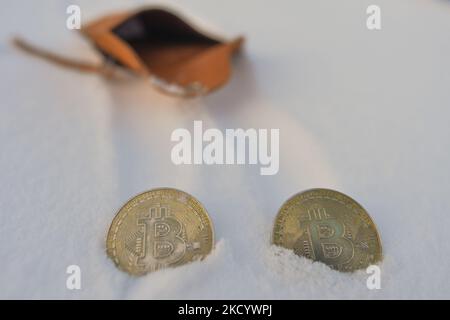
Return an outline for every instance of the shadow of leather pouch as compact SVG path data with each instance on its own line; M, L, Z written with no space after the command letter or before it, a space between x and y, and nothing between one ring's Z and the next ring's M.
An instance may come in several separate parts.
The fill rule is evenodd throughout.
M104 63L100 65L71 60L37 48L20 39L14 39L15 45L28 52L64 66L88 72L95 72L114 77L116 69L122 68L138 76L149 78L155 87L168 94L183 96L196 96L206 94L224 85L229 79L231 72L231 57L241 46L243 38L239 37L231 41L222 40L202 32L173 12L163 9L142 9L134 12L120 13L105 16L89 23L81 28L81 33L90 40L104 58Z

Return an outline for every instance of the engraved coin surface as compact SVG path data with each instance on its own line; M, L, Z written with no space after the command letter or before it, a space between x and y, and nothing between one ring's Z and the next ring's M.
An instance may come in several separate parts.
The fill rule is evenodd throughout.
M274 244L294 251L297 255L325 263L332 268L340 271L349 272L365 268L382 260L382 250L380 238L375 225L369 215L361 205L349 197L339 192L327 189L313 189L296 194L285 202L280 209L275 220L272 238Z
M164 268L173 267L204 258L212 250L214 243L214 237L212 223L206 211L199 201L185 192L169 188L153 189L138 195L130 200L119 210L110 227L107 238L107 254L119 268L133 275L143 275Z

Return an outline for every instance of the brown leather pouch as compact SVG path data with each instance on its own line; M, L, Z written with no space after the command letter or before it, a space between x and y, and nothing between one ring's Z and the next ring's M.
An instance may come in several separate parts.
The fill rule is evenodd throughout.
M184 96L195 96L208 93L220 87L228 81L231 71L230 61L232 56L240 47L243 41L242 37L229 41L222 40L200 31L174 13L165 9L149 8L131 12L112 14L93 21L82 28L81 33L87 37L102 54L105 59L105 64L98 66L83 62L70 60L36 48L19 39L15 39L15 45L28 52L42 57L62 65L71 67L82 71L95 72L111 75L111 65L123 68L137 75L150 78L155 86L166 93Z

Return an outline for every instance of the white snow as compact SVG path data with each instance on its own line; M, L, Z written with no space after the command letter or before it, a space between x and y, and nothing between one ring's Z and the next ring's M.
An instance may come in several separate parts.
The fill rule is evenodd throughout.
M114 82L56 67L18 52L7 43L12 35L20 34L38 44L72 57L99 62L97 54L78 34L65 28L66 7L73 3L81 5L83 22L113 10L144 5L146 1L8 1L3 1L0 16L0 216L0 298L212 298L362 298L450 298L450 247L448 233L450 222L450 127L448 123L450 98L450 1L437 0L266 1L169 1L173 5L236 36L242 32L248 39L244 54L235 61L236 69L228 86L203 99L184 100L163 96L144 81ZM162 185L188 191L205 205L213 221L217 240L214 252L203 261L134 279L117 269L105 253L105 240L108 227L120 205L136 194ZM367 290L365 271L345 275L269 245L272 223L280 205L295 192L315 187L333 188L352 196L369 211L381 234L385 258L382 264L381 290ZM206 128L280 128L280 172L274 176L260 176L258 166L175 166L170 160L170 133L177 128L192 128L193 120L202 120ZM367 31L365 23L367 5L378 4L382 11L382 31ZM77 263L82 269L82 290L66 290L66 266Z

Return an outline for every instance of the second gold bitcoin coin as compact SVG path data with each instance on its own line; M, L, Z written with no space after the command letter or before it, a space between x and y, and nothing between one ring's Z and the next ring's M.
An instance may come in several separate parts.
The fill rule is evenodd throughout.
M213 226L205 208L192 196L182 191L168 188L161 188L152 190L138 195L130 200L119 210L110 227L107 238L107 254L119 268L133 275L141 275L164 268L178 266L192 261L201 259L211 252L214 244Z
M354 200L339 192L327 189L312 189L295 195L285 202L279 211L275 221L272 238L274 244L293 250L297 255L306 257L316 261L320 261L339 271L352 271L365 268L380 261L382 257L381 242L375 225L365 209Z

